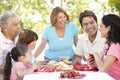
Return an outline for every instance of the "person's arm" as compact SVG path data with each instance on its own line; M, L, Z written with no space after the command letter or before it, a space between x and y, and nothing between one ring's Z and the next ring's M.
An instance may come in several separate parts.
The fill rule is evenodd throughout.
M77 46L78 36L79 35L75 35L74 38L74 45Z
M42 39L41 43L37 49L34 55L35 57L35 58L39 56L39 54L41 54L45 47L47 43L47 40L43 39Z
M83 57L81 45L81 39L79 38L78 40L78 36L78 35L74 37L76 38L74 38L76 42L76 48L75 53L72 59L72 63L75 64L79 63L80 65L82 58L83 60Z
M107 55L105 60L104 61L102 60L101 59L98 55L98 54L94 52L92 53L95 59L95 61L99 70L99 71L103 71L103 72L107 71L112 64L113 64L116 59L117 58L111 55Z
M17 71L17 75L20 77L25 77L23 76L29 73L34 72L35 69L38 69L38 67L36 63L34 63L31 67L30 69L25 69L19 68L15 71Z

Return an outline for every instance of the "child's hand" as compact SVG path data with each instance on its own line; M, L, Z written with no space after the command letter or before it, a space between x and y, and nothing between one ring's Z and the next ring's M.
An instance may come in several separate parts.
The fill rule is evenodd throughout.
M37 69L38 69L38 65L35 63L33 63L31 67L32 72Z

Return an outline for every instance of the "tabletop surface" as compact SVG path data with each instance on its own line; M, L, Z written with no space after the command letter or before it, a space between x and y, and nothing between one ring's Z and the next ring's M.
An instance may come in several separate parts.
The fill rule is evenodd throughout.
M66 78L63 79L59 78L60 74L60 72L36 72L29 74L25 75L23 80L70 80ZM107 74L103 72L99 72L87 71L78 71L81 73L87 74L85 75L87 76L81 79L77 79L80 80L116 80L114 79ZM77 80L75 79L69 79L72 80Z

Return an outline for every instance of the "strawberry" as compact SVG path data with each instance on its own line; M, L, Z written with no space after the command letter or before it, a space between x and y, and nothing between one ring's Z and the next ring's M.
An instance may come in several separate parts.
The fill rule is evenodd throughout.
M76 73L75 71L71 71L72 76L75 77Z
M68 71L64 71L63 73L60 73L60 78L64 78L73 79L78 79L82 78L86 76L85 74L81 74L78 72L76 72L72 70Z
M60 78L65 78L63 73L60 73Z
M67 78L68 75L67 72L65 72L63 73L65 78Z
M68 78L72 78L73 77L71 73L69 73L67 77Z
M34 72L38 72L38 69L35 69Z
M79 76L81 74L78 72L76 72L75 76Z
M83 78L83 76L75 76L74 79L78 79Z
M85 77L87 75L85 74L80 74L80 76Z
M85 66L84 71L89 71L89 66L88 68L86 67Z

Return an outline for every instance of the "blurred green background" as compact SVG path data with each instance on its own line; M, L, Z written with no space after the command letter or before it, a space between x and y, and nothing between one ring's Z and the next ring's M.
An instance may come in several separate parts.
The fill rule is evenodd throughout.
M78 20L80 12L81 12L87 9L87 10L91 10L95 12L98 18L99 23L100 22L100 18L105 14L112 13L116 13L114 14L120 15L120 0L0 0L0 14L5 11L15 11L18 15L20 19L21 25L24 29L30 29L38 33L40 35L44 28L45 27L50 24L50 20L49 17L53 8L57 6L59 6L65 9L69 16L70 16L70 20L73 22L75 22L80 30L80 33L82 33L82 31L79 23Z

